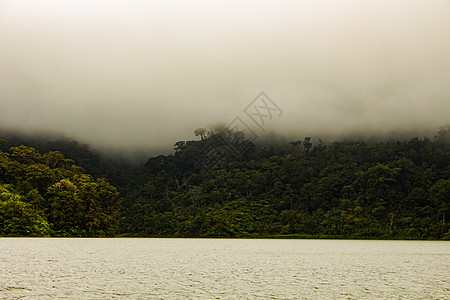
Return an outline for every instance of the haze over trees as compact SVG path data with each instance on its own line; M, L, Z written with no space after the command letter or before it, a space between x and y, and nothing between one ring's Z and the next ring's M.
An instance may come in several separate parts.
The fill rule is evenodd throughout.
M335 141L326 145L321 141L315 144L307 137L284 143L254 143L245 139L244 135L229 128L215 129L199 128L193 133L200 139L195 141L180 141L174 144L174 154L151 157L142 167L113 163L94 153L87 146L71 141L56 141L40 148L56 147L42 154L30 147L4 145L0 158L0 236L111 236L117 233L136 236L207 237L307 237L449 239L450 177L450 126L440 128L434 139L416 137L401 141L369 142L359 139ZM83 170L54 149L59 150L83 166ZM105 179L100 177L105 177L117 186L117 190Z

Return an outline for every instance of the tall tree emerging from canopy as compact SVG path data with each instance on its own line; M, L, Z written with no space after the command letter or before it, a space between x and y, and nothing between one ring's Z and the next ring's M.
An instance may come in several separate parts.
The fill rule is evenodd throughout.
M310 143L311 137L305 137L304 142L303 140L303 145L305 153L308 153L312 146L312 145L311 141Z
M195 137L196 136L200 136L202 141L203 139L204 141L207 132L208 131L204 128L198 128L194 130Z

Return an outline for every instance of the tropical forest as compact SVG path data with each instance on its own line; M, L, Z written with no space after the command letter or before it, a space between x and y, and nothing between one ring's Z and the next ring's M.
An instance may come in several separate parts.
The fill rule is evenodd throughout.
M190 237L223 238L336 238L371 239L450 239L450 125L439 128L434 138L420 137L369 141L359 138L346 138L327 142L309 137L291 141L249 141L243 133L226 127L219 129L200 128L195 130L196 140L177 141L171 154L154 156L139 164L109 156L82 143L64 138L52 140L26 137L16 134L5 135L0 142L0 236L69 237Z

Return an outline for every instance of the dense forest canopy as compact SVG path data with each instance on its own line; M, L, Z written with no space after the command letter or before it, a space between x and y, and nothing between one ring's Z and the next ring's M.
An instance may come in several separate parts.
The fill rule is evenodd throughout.
M116 216L119 208L118 195L116 188L111 185L103 178L94 179L91 175L83 173L82 168L75 165L73 161L65 158L61 152L55 151L40 154L33 148L22 145L10 148L10 153L0 152L0 236L114 236L118 224ZM7 141L1 140L2 145Z
M450 125L441 128L434 139L416 137L402 141L367 142L361 139L343 140L326 144L320 141L314 145L309 137L285 143L256 143L246 140L245 135L228 128L216 129L197 128L194 133L200 139L195 141L180 141L174 144L174 154L151 157L143 166L115 163L90 150L88 146L67 140L20 145L11 138L4 142L0 156L0 236L112 236L116 234L139 236L210 237L306 237L450 239L449 213L450 203Z

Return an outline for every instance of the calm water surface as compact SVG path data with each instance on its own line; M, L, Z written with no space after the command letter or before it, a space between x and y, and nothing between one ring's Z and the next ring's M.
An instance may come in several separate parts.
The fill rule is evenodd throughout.
M187 239L102 239L0 238L0 299L214 299L450 299L450 242L408 241L297 240Z

